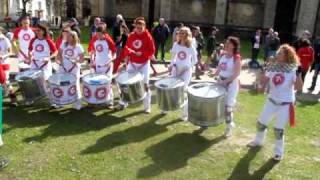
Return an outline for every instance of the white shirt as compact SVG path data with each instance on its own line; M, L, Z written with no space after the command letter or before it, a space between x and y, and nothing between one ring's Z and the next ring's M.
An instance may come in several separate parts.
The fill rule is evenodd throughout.
M80 55L84 53L84 49L83 49L82 45L78 44L74 47L70 45L66 45L66 43L62 45L61 46L60 50L62 51L62 63L64 67L64 68L69 69L74 65L70 60L79 60L80 56ZM77 63L78 65L79 68L79 63Z
M0 55L7 55L10 48L11 48L11 44L9 40L6 36L2 35L0 35ZM8 64L8 58L4 58L6 59L2 59L1 63L6 64Z
M35 34L31 28L24 29L20 27L21 28L17 28L14 33L14 38L18 39L19 43L19 47L23 52L23 54L24 52L26 56L28 52L28 50L29 44L31 40L35 37Z
M266 75L269 79L270 88L268 96L270 98L277 102L281 103L282 102L293 102L295 101L294 88L294 84L296 80L296 73L297 72L293 71L289 73L277 72L267 72Z
M235 61L236 61L233 56L231 58L227 58L226 55L224 55L220 58L219 63L218 65L220 70L219 76L221 76L225 78L229 78L234 74L235 68Z
M254 47L255 49L259 49L260 47L260 36L258 35L255 36L256 42L255 40Z
M173 53L173 57L171 63L171 64L175 64L178 69L182 69L181 70L186 68L187 69L192 68L192 67L195 63L197 59L197 54L196 49L192 46L188 48L189 47L182 46L177 43L174 43L172 48L171 51L172 55Z
M105 40L96 40L94 43L94 47L96 58L96 65L105 65L111 58L111 52L109 48L108 42Z
M56 50L55 46L52 40L48 38L46 39L35 39L30 42L29 52L30 51L31 51L35 60L43 60L43 58L47 58L50 57L50 53L54 53Z

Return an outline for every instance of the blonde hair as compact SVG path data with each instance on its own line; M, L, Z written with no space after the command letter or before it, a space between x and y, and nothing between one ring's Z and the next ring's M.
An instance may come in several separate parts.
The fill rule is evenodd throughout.
M294 48L295 47L293 47L288 44L284 44L280 46L277 52L278 54L281 51L283 51L285 54L287 58L286 61L289 65L290 64L300 65L300 60Z
M71 46L75 46L80 43L80 42L79 38L76 32L74 31L70 31L69 33L73 38L73 40L70 44ZM66 45L68 45L69 43L70 42L66 42Z
M192 46L192 34L190 28L189 28L185 26L184 26L182 27L181 27L177 33L184 32L187 34L185 41L185 46L189 48ZM182 39L177 37L177 43L180 45L182 45Z

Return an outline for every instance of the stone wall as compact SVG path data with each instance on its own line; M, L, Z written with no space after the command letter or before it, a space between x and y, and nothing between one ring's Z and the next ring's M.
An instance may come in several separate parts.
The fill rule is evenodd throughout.
M134 18L138 16L141 16L142 14L141 0L118 0L116 4L116 13L119 14L119 13L123 15L123 17L128 18ZM149 7L145 7L146 9Z
M229 5L227 17L227 25L241 26L256 27L261 27L263 26L264 12L264 4L262 3L252 3L230 2Z

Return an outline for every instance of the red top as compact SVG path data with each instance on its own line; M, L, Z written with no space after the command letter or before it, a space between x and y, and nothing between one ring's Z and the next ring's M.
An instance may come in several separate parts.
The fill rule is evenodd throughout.
M303 71L308 71L309 67L310 67L312 62L313 62L314 56L314 51L312 47L308 46L309 47L305 47L299 48L298 52L297 52L300 59L301 66Z
M155 48L153 39L151 35L148 31L149 30L145 30L142 34L138 34L134 32L133 32L130 34L129 35L125 48L126 55L130 57L129 60L130 61L136 63L143 64L150 60L152 56L153 56L155 52ZM141 52L143 54L140 56L136 56L133 52L133 51L137 52Z
M62 36L59 36L56 41L55 44L56 48L59 49L60 49L62 42L63 41Z
M105 40L107 41L109 48L112 52L113 54L116 53L116 49L117 51L115 44L113 40L110 36L109 34L105 34ZM92 37L89 42L88 48L88 52L90 52L94 50L94 44L95 42L98 38L96 34L93 36Z
M21 30L26 29L31 29L34 33L35 31L35 29L31 27L25 28L21 26L22 27L18 27L14 30L13 34L13 38L16 39L20 38L19 37L19 34Z

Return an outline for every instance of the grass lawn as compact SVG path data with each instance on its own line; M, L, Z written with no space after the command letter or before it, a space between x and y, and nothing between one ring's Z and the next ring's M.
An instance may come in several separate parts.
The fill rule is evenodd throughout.
M9 166L0 172L0 179L102 179L198 179L281 179L319 179L320 171L320 118L320 104L314 104L301 102L297 103L297 127L286 132L286 146L285 159L277 165L270 160L273 150L273 132L271 128L265 146L261 149L249 149L245 146L255 134L255 122L264 102L264 96L248 92L241 92L239 98L239 104L235 116L237 126L233 137L229 139L222 138L224 125L210 128L201 135L194 134L196 127L186 122L179 121L179 113L172 113L162 117L156 103L152 108L152 114L148 115L143 114L141 106L132 107L122 111L112 111L101 108L85 108L78 112L69 107L62 109L51 109L46 102L40 102L31 107L22 106L15 108L4 107L4 146L0 148L0 154L11 159Z

